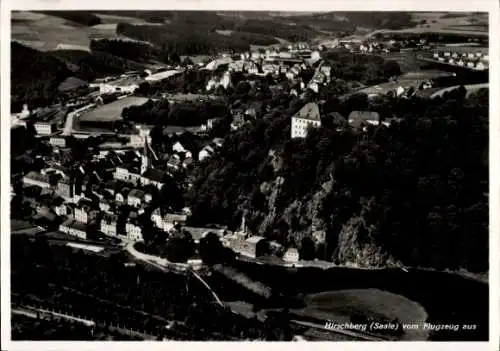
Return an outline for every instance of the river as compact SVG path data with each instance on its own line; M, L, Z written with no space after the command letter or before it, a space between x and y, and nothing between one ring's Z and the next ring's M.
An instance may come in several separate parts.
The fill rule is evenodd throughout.
M442 331L431 335L431 340L440 341L488 341L489 325L489 289L488 284L450 273L436 272L424 270L410 270L406 272L400 269L367 270L351 268L334 268L330 269L308 268L294 268L266 265L259 265L248 262L236 262L235 266L252 278L268 285L276 292L286 297L291 297L301 294L308 294L326 291L348 289L377 289L401 295L420 304L426 311L428 315L427 323L440 324L476 325L476 329L471 331ZM245 291L245 289L215 274L210 280L211 285L222 300L229 301L244 301L264 307L277 307L290 299L275 299L267 302L257 296Z

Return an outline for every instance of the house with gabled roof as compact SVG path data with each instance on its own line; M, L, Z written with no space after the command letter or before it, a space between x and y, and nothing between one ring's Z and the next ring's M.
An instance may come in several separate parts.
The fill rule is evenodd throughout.
M173 229L177 225L181 225L181 226L185 224L187 219L187 215L185 214L173 213L169 213L161 208L157 208L152 212L151 219L157 228L161 229L167 232Z
M113 214L105 214L102 218L100 224L100 231L106 235L112 236L116 236L118 233L118 216Z
M134 207L138 207L142 204L141 203L145 202L145 197L146 193L144 191L137 189L133 189L128 193L127 200L127 204L130 206Z
M291 134L291 138L302 138L306 137L308 128L311 127L320 127L321 125L320 112L318 104L313 102L308 103L292 117Z

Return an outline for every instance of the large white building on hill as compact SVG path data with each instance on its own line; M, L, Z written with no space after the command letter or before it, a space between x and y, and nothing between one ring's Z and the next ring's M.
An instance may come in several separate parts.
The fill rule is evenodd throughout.
M308 127L320 127L321 123L319 107L316 103L312 102L307 104L292 117L291 132L291 138L306 138Z

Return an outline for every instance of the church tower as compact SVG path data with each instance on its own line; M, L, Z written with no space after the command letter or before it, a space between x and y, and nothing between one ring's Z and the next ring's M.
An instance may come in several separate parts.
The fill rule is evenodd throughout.
M147 138L145 138L145 141L143 151L141 157L141 174L143 174L145 173L147 169L151 167L151 160L148 142Z

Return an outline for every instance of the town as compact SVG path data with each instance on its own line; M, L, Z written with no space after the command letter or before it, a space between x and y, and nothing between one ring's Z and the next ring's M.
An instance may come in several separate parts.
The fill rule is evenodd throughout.
M324 318L308 316L306 308L297 307L294 292L273 288L273 278L261 280L253 270L260 265L289 270L353 268L371 270L394 268L403 276L415 266L421 266L416 254L392 255L362 243L362 235L371 239L374 226L367 223L389 197L368 189L370 181L355 171L361 167L372 172L378 150L366 156L344 156L351 149L361 154L371 140L382 140L379 145L401 145L397 138L379 136L397 132L412 135L406 121L427 107L436 114L451 115L440 106L466 106L469 110L482 108L481 100L487 92L489 62L487 36L463 35L458 39L431 35L393 35L389 32L361 38L341 36L323 42L297 41L246 50L226 50L210 55L184 55L144 68L103 75L88 82L75 77L64 78L50 104L20 99L12 103L11 126L11 240L31 240L39 252L66 247L72 250L58 253L51 264L39 258L40 265L61 265L60 275L68 274L68 283L51 282L54 296L48 291L33 293L23 282L22 268L13 276L17 313L24 315L60 315L89 324L94 334L102 322L119 335L142 339L160 339L303 340L394 340L426 337L386 331L324 331ZM106 273L110 286L127 288L127 281L137 289L157 289L182 305L202 306L206 314L222 305L221 318L234 329L203 328L191 307L164 307L168 316L164 321L158 308L127 296L90 316L73 301L88 299L94 292L79 293L79 280L95 269L90 267L101 257L128 263ZM252 301L290 301L290 314L285 319L277 306L263 314L267 302L243 303L244 298L226 301L222 280L250 292ZM154 285L157 278L146 284L148 273L134 270L127 279L129 265L146 267L171 279L178 292ZM339 323L400 323L401 317L343 316ZM430 135L432 122L413 122L417 142ZM390 159L397 151L387 151L386 168L393 171L395 162L410 165L407 154ZM357 239L341 239L361 224L349 215L367 216ZM104 281L96 281L95 295L112 304ZM381 176L373 171L378 183L400 182L388 171ZM96 39L92 44L99 48L118 44L120 40ZM69 262L78 261L82 272L62 273ZM480 272L485 267L467 257L455 266L463 267L466 261ZM456 165L448 179L466 179ZM418 192L432 193L430 175ZM474 199L485 201L487 186ZM350 198L362 193L358 204L352 206ZM120 304L137 304L130 313ZM29 254L21 248L12 250L22 257ZM107 317L106 308L123 317ZM437 253L424 262L432 267ZM456 117L466 128L467 117ZM274 328L282 336L269 336ZM143 312L150 322L141 322ZM12 47L23 44L13 40Z

